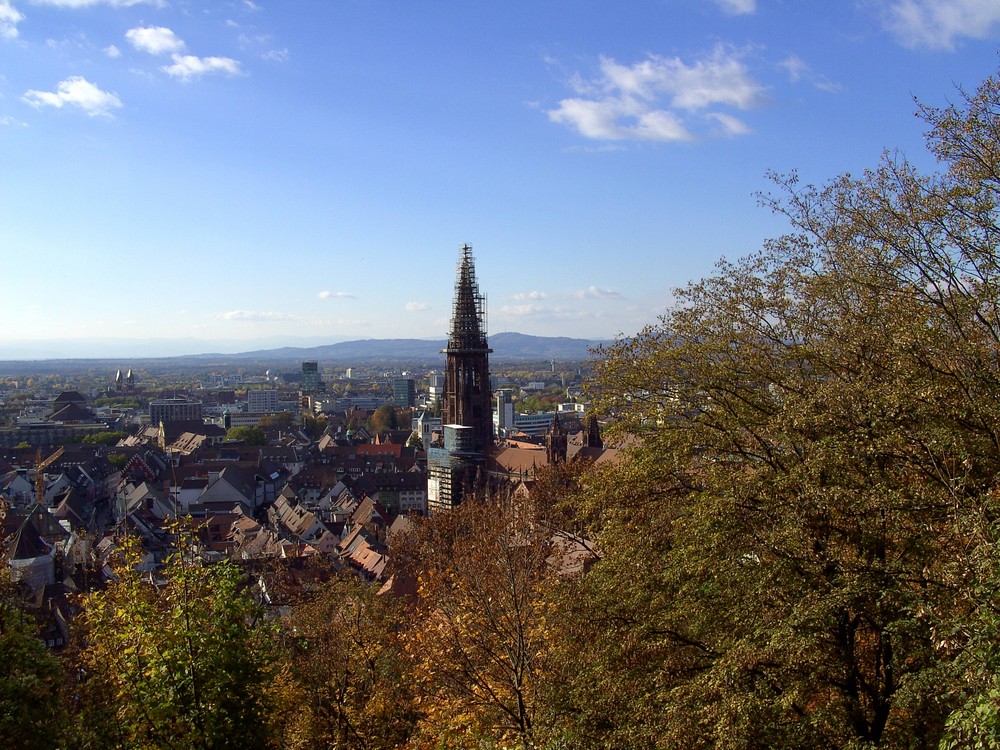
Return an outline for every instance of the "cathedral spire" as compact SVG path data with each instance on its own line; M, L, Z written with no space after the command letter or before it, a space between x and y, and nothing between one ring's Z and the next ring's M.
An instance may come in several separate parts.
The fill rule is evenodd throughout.
M486 298L479 291L471 245L463 244L460 249L453 305L453 312L447 347L443 351L447 356L443 413L444 423L473 428L473 450L481 452L489 448L493 441L491 392L489 374L488 356L490 352L486 329Z
M458 264L451 325L446 353L465 351L490 351L487 340L485 314L486 303L485 296L480 293L476 277L472 247L465 243L460 249L461 254Z

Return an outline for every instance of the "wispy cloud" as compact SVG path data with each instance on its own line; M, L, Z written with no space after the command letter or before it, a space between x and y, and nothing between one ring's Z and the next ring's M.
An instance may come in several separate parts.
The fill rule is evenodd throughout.
M735 15L753 14L756 10L756 0L715 0L715 2L724 12Z
M764 89L749 73L740 51L719 44L706 58L687 64L679 58L666 58L655 55L632 65L623 65L608 57L600 58L600 74L591 81L576 75L569 83L579 96L561 100L559 106L547 112L551 121L570 127L586 138L601 140L677 141L694 139L698 127L705 127L706 117L692 117L695 113L711 115L708 119L724 123L724 134L737 135L749 132L749 128L732 114L719 112L718 107L746 111L763 101Z
M122 56L121 50L117 46L112 44L104 48L103 51L106 56L113 59L116 59Z
M175 35L171 29L164 27L137 27L127 31L125 37L131 43L133 47L141 51L156 55L172 53L178 53L185 48L185 43Z
M515 317L532 317L543 313L547 314L551 312L547 307L534 304L525 304L521 305L506 305L500 306L496 312L501 315Z
M356 295L341 291L337 291L323 290L318 293L318 299L356 299Z
M291 314L271 311L255 311L235 310L221 313L220 317L226 320L237 321L253 321L257 322L264 321L287 321L296 320L297 316Z
M7 39L13 39L18 37L18 24L24 20L24 15L14 8L8 0L0 0L0 38Z
M792 54L777 64L785 70L791 83L806 83L818 89L832 93L836 93L843 90L842 86L815 72L811 68L801 57Z
M1000 23L1000 4L993 0L895 0L887 5L883 24L906 47L951 50L958 39L964 37L982 39L992 34Z
M542 300L546 298L545 292L539 291L532 291L528 292L518 293L513 295L513 299L517 301L531 300L534 301Z
M599 288L595 286L591 286L586 289L574 293L574 296L580 299L622 299L622 295L616 291Z
M420 302L407 302L404 307L405 310L410 312L417 311L425 311L430 309L429 304Z
M78 107L91 116L111 116L111 110L121 108L123 104L116 94L102 90L94 84L79 76L72 76L59 83L56 92L28 90L21 99L33 107L39 108L49 106L59 109L65 105Z
M288 60L289 53L287 48L279 49L274 49L268 50L260 56L264 60L278 62L284 62Z
M232 58L212 56L208 57L199 57L192 55L175 55L171 56L174 63L161 69L169 75L186 81L209 74L218 73L233 76L242 75L242 69L240 63Z

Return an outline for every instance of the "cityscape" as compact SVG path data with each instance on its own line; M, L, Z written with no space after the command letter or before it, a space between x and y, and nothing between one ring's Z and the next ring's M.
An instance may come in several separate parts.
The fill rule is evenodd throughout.
M0 346L0 748L84 750L365 750L966 749L1000 747L1000 3L995 0L879 0L828 4L741 0L481 4L139 0L0 0L0 245L3 249Z

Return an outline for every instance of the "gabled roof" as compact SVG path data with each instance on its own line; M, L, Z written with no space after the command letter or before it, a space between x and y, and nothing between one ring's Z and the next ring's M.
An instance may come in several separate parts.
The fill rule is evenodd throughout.
M75 403L69 403L60 406L47 417L48 421L77 422L95 419L94 415L87 409Z
M62 500L52 514L56 519L69 521L73 527L82 527L87 525L89 513L88 512L86 498L79 492L71 487L65 494Z
M71 391L64 391L54 399L54 405L61 407L61 406L72 403L79 404L83 404L87 402L87 399L77 391Z
M49 555L52 549L43 540L41 536L31 523L29 517L24 520L11 537L7 544L7 555L10 560L28 560Z

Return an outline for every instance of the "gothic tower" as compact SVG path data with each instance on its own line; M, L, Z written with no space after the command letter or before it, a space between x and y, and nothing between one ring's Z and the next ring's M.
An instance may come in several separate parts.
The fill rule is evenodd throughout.
M467 490L475 485L485 465L487 451L493 446L493 428L488 356L492 350L488 346L485 323L485 298L480 292L477 284L471 247L463 244L459 261L452 318L447 347L443 351L446 355L442 420L444 447L428 449L428 513L432 515L453 508L460 503Z
M488 356L491 351L488 344L485 321L485 297L479 292L471 246L465 243L461 248L456 281L451 326L447 347L443 351L447 356L444 390L443 423L471 427L471 449L477 452L486 452L493 444L493 425Z
M553 421L546 437L546 451L549 464L556 464L566 461L568 450L568 436L565 431L559 420L558 413L553 415Z

